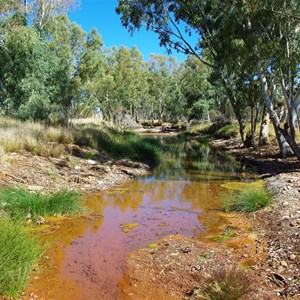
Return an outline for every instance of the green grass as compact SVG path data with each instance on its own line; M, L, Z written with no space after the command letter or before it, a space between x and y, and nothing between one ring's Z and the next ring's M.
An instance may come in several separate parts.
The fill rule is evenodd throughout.
M268 206L272 201L272 197L268 192L261 188L250 188L240 192L229 191L220 195L221 204L224 211L232 211L232 210L248 212L252 212L264 207Z
M75 138L75 143L81 146L88 146L107 153L114 158L126 158L138 161L146 162L152 164L157 164L160 160L161 154L161 150L156 140L148 137L143 137L137 134L130 132L120 132L112 128L89 126L76 131L74 134Z
M20 295L28 283L28 278L31 271L32 271L37 260L44 250L35 239L31 238L23 229L7 221L0 220L0 296L9 297L16 297Z
M0 190L0 206L6 217L13 221L24 222L28 219L32 220L36 220L37 217L41 217L53 215L64 215L62 214L72 215L80 212L83 208L81 201L81 197L78 193L71 191L61 191L51 195L44 195L40 193L32 193L24 189L8 188Z

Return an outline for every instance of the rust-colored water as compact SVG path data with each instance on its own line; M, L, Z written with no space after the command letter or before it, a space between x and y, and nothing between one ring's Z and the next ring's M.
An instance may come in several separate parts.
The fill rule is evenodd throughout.
M51 241L51 246L48 252L48 258L43 263L36 277L28 289L26 295L32 293L40 299L48 300L52 299L59 300L120 299L118 280L122 275L126 255L130 252L150 244L163 237L177 233L188 236L198 236L201 232L219 227L227 221L224 217L216 212L219 204L217 196L221 189L220 185L229 180L235 180L243 176L238 171L239 166L229 159L217 153L211 153L211 149L194 143L185 145L179 143L175 143L161 165L150 175L131 182L118 189L90 196L87 200L87 206L94 212L88 217L79 217L71 220L65 219L55 223L56 229L44 232L40 238ZM205 213L208 217L205 223L201 217Z

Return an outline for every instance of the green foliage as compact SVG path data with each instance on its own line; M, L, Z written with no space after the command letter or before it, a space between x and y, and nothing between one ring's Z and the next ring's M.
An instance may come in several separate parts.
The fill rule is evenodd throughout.
M83 209L81 196L77 193L72 191L61 191L51 195L46 195L39 193L32 193L24 189L12 188L5 188L0 190L0 205L5 214L9 219L23 223L28 219L33 220L37 220L35 218L53 215L60 215L64 214L71 215L79 212Z
M75 143L82 146L89 146L95 148L100 151L105 151L111 156L117 158L128 158L134 160L155 164L159 162L161 155L161 151L157 143L154 139L140 136L134 133L130 132L120 132L116 130L107 128L87 127L89 128L84 128L74 133L75 135Z
M26 286L28 282L28 277L34 266L38 258L43 253L43 249L36 240L32 238L21 228L7 221L0 220L0 296L9 297L18 297Z
M239 130L238 124L234 123L220 127L222 128L217 128L213 134L213 135L218 138L222 138L229 139L229 138L238 136Z
M270 194L262 188L257 188L253 187L248 189L247 189L238 193L231 191L220 195L223 210L226 211L236 210L239 211L252 212L264 207L268 206L272 202L272 198Z

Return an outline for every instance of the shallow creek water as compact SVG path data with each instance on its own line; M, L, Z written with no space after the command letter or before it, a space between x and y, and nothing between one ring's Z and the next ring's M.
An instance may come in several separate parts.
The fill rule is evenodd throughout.
M124 270L126 255L131 252L148 245L168 235L175 234L201 238L201 234L208 230L213 230L221 224L225 224L226 218L218 213L219 204L218 194L223 191L221 184L230 181L250 180L235 160L207 146L194 141L182 142L172 139L163 138L161 141L167 150L162 163L147 176L141 177L113 190L92 195L87 199L86 204L93 212L88 217L60 220L54 222L54 229L42 231L41 239L50 241L51 246L38 272L26 294L37 295L38 299L54 300L117 299L121 298L118 283ZM209 212L211 221L206 223L200 217Z

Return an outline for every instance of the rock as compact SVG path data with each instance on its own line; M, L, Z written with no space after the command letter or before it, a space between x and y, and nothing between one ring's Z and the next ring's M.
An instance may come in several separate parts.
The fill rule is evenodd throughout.
M43 186L39 186L31 185L33 186L29 186L26 188L30 191L35 192L43 190L45 188Z
M82 168L79 166L74 166L75 171L76 170L80 170Z
M89 159L88 161L87 159L87 163L91 165L96 165L96 162L93 160Z
M280 261L280 265L286 268L288 268L288 265L286 261Z
M291 254L290 256L290 260L294 260L296 257L296 255L295 254Z
M289 202L286 201L282 203L282 206L287 207L285 206L289 206Z
M296 227L300 226L300 218L298 218L296 219L291 222L290 223L291 228L292 227Z

